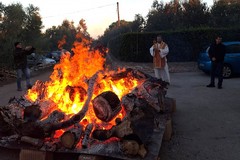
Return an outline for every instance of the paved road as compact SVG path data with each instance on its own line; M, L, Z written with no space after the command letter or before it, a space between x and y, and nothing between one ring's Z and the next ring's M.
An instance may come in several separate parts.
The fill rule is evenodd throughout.
M174 133L172 140L163 144L161 154L161 158L165 160L239 160L240 154L240 78L225 79L223 83L223 89L211 88L207 88L206 86L209 82L209 76L208 76L201 72L187 72L183 73L175 73L171 74L172 80L172 84L168 91L168 96L176 98L177 106L177 112L173 115Z
M160 156L165 160L239 160L240 154L240 97L239 99L240 91L240 78L235 78L224 80L223 85L223 89L220 90L216 88L205 88L209 81L209 77L201 72L184 72L182 73L171 73L171 85L168 90L167 96L176 98L177 106L177 111L173 116L174 134L171 141L163 143ZM0 106L6 104L10 97L23 95L25 92L16 92L16 83L0 87ZM4 149L0 149L0 160L17 160L18 152L8 152ZM34 77L33 81L38 79L44 81L49 79L50 72L46 72L39 76Z

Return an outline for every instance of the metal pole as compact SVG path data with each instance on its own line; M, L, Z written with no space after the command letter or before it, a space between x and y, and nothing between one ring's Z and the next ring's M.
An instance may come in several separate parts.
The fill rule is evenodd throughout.
M118 20L118 27L120 27L120 21L119 8L119 2L117 2L117 8Z

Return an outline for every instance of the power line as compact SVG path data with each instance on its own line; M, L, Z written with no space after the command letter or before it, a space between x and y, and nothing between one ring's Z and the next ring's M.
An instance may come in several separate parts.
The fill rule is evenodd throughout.
M49 18L56 17L64 15L74 14L83 12L87 12L93 10L102 8L111 6L116 5L115 3L113 4L114 3L105 5L92 8L90 8L82 10L72 12L68 12L56 15L54 15L43 17L41 18Z

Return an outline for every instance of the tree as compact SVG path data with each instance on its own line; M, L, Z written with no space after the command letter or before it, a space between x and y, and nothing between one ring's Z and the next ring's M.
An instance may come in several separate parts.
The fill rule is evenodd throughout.
M18 4L12 4L8 6L5 6L1 4L1 19L0 28L1 32L0 37L0 43L1 63L5 63L5 65L12 66L13 62L12 53L14 45L13 47L14 42L23 40L23 34L22 34L24 27L24 23L26 19L26 15L21 4L17 3Z
M23 28L26 17L26 15L23 9L21 4L13 4L3 8L2 11L3 16L2 18L2 22L0 26L2 33L1 38L8 40L11 40L12 43L15 40L13 39L18 40L23 38L22 35Z
M23 31L24 39L25 39L27 44L31 44L35 46L40 42L39 39L40 37L41 39L41 30L43 26L42 25L42 21L39 12L39 8L34 6L30 4L29 7L26 8L26 16L25 23L23 27Z
M177 1L172 1L168 3L164 4L163 3L163 2L158 3L158 1L154 1L151 9L147 16L147 23L145 29L145 31L155 31L170 30L180 28L183 26L182 21L182 9L180 3Z
M79 22L77 29L78 34L79 33L81 33L86 37L84 38L90 39L90 35L87 31L87 27L86 23L84 19L81 19Z
M164 6L163 2L158 3L158 2L159 1L155 0L152 5L152 7L147 16L147 23L145 29L145 31L158 31L164 29L163 24L165 20L166 22L164 15L163 17L164 13Z
M134 32L142 32L144 28L145 24L145 20L144 19L140 14L136 14L134 20L131 25L131 30Z
M75 26L74 28L74 23L69 21L65 19L66 20L63 20L62 24L58 26L52 26L51 28L47 29L44 35L45 40L47 40L48 41L46 45L49 51L51 51L60 49L62 48L58 48L58 42L64 38L65 38L66 43L62 44L61 47L67 50L71 50L73 42L75 41L75 37L77 32Z
M204 26L208 26L209 22L209 13L208 9L206 5L206 3L201 3L201 1L199 0L191 0L191 1L183 3L183 20L184 26L188 27L186 28L200 27Z
M240 26L240 20L239 16L240 10L240 2L237 0L220 0L222 1L215 2L213 6L212 5L211 14L211 19L212 19L210 24L215 27L229 27Z
M121 20L120 22L120 26L116 25L119 23L117 21L112 23L113 24L110 24L108 28L105 30L103 35L98 38L98 39L103 46L106 47L107 47L109 41L114 38L120 35L125 33L132 32L132 27L131 29L132 22L124 21L126 20Z

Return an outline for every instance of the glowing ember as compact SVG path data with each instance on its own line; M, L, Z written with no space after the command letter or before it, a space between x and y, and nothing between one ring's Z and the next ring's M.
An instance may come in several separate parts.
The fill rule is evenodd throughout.
M51 100L55 103L58 109L70 116L80 111L86 99L86 92L88 87L87 83L88 79L94 75L98 70L103 70L104 76L102 73L97 80L96 85L92 99L101 93L107 91L111 91L118 95L119 99L124 95L128 93L135 87L138 85L138 81L129 75L127 78L111 81L111 75L121 71L109 71L104 68L105 60L102 54L98 51L91 51L89 46L91 42L86 39L82 38L81 35L78 35L77 39L81 38L81 42L77 41L72 45L75 47L71 49L75 53L71 58L70 54L66 53L61 57L60 63L55 65L54 70L50 77L50 80L44 83L44 87L40 87L37 82L30 91L29 89L26 98L33 102L38 101L41 94L41 101L46 101ZM84 121L90 123L94 122L99 124L102 123L99 119L97 119L93 110L93 106L89 106L89 109L86 116ZM118 117L121 118L126 114L122 110ZM110 122L111 126L115 123L114 122Z

